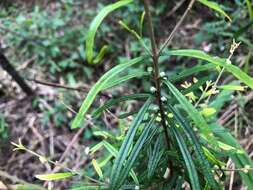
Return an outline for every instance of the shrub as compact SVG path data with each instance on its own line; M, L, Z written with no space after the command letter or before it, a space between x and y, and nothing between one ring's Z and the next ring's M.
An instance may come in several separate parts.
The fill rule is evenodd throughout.
M51 180L62 179L75 175L81 175L87 180L87 184L78 185L72 189L109 189L113 190L122 189L177 189L188 186L193 190L208 189L223 189L227 169L224 161L229 158L233 161L245 185L250 187L253 183L252 161L229 131L219 124L217 120L217 115L225 101L219 98L222 96L231 97L227 90L245 91L245 87L237 83L219 86L219 80L224 72L228 72L251 89L253 88L253 79L232 63L231 58L240 44L233 41L227 59L209 55L202 51L193 49L185 49L173 50L167 48L181 24L195 2L191 1L187 9L165 42L160 47L156 42L150 9L149 0L144 0L144 11L140 18L140 32L135 31L123 21L118 22L123 28L136 38L143 49L143 53L137 57L133 58L115 66L105 73L89 91L71 125L72 130L83 126L83 122L87 122L87 113L96 97L101 91L117 86L134 78L147 77L150 82L150 90L145 92L132 94L111 99L91 113L92 118L98 118L102 112L121 102L136 100L140 103L144 102L139 110L123 114L121 118L132 116L133 120L128 127L124 124L120 125L120 131L115 135L111 131L99 130L95 132L97 136L105 137L104 139L88 151L92 158L91 165L96 173L93 178L87 176L71 170L67 173L47 174L36 177L42 180ZM99 64L106 54L109 46L102 47L94 57L94 48L96 32L105 17L113 11L134 2L133 0L121 0L103 8L91 23L86 39L86 56L89 64ZM170 76L168 71L161 71L160 67L164 60L172 58L172 56L185 57L201 60L206 64L200 64ZM186 82L182 84L182 88L176 87L175 82L208 70L218 71L218 76L213 82L207 77L197 78L193 76L192 82ZM230 20L229 16L223 11L217 3L204 0L199 0L197 1L213 9ZM142 30L145 27L149 34L151 49L142 36ZM103 156L97 159L94 153L104 148ZM137 68L137 65L144 65L138 68L136 72L126 72L131 68ZM20 149L27 150L21 143L15 145ZM43 160L50 161L37 154Z

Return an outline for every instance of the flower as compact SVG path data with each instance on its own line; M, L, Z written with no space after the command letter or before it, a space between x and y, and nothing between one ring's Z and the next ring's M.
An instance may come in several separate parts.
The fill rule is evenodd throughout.
M157 91L157 89L156 88L152 86L151 88L150 86L150 92L153 93Z

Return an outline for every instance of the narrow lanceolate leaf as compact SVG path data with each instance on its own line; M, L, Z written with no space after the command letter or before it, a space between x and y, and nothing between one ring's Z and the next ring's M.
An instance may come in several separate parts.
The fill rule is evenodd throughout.
M102 90L100 89L104 89L104 86L114 77L121 72L127 68L136 64L139 63L144 60L144 57L140 57L133 59L123 64L118 65L113 68L104 74L98 81L91 89L87 95L81 106L81 107L78 112L72 123L71 127L72 129L80 127L80 126L82 123L84 116L90 107L98 93Z
M164 81L164 83L169 89L169 90L177 100L182 106L182 107L188 114L194 122L198 128L199 128L202 135L210 144L215 145L216 145L217 148L217 143L210 129L209 128L207 123L203 117L199 112L187 99L173 84L168 81Z
M117 158L118 154L118 150L111 145L111 144L106 141L103 141L104 146L110 153L113 157ZM137 177L133 169L132 171L131 169L130 174L130 175L136 184L139 184L138 178Z
M104 111L108 109L112 106L114 105L118 105L120 103L124 101L139 100L143 100L147 99L150 95L146 93L142 93L138 94L134 94L118 97L120 98L114 98L104 103L103 106L102 106L97 109L92 113L92 117L97 117Z
M152 99L150 98L149 98L140 110L129 128L129 129L120 148L119 152L116 159L112 169L110 180L110 189L112 190L116 190L118 179L119 181L119 175L123 167L123 165L126 159L131 146L133 142L134 137L138 128L142 122L143 119L145 114L147 111L151 103Z
M224 131L222 132L217 132L216 135L219 136L220 140L224 143L243 151L238 152L237 150L234 154L230 155L231 158L235 164L236 168L243 168L247 165L249 165L252 169L253 167L253 162L252 160L245 151L244 152L242 148L241 146L235 138L226 130L221 126L217 124L214 124L212 128L215 131ZM243 183L250 189L253 185L253 171L249 169L248 173L240 172L239 173L243 180Z
M203 174L207 180L210 186L214 189L220 189L219 185L214 178L210 164L207 158L206 157L201 145L191 126L190 125L176 109L170 105L168 105L168 109L172 112L175 119L181 126L189 140L195 151L196 156L201 168L200 168Z
M117 183L116 189L119 189L124 182L128 175L136 160L136 159L140 152L145 142L148 137L149 133L154 125L153 124L155 120L155 116L145 127L143 131L133 148L123 169L120 173L119 181L115 183Z
M76 174L74 174L70 172L65 172L67 173L57 173L49 174L35 175L35 177L41 180L49 181L54 180L60 180L74 176Z
M162 141L160 140L162 140L161 136L159 136L156 141L154 146L153 150L150 151L150 154L148 164L148 178L151 178L154 174L160 160L163 154L164 150L165 149L161 149L162 145Z
M92 162L92 164L97 174L99 175L100 179L103 179L103 173L99 165L95 159L93 159Z
M181 56L191 57L204 60L216 65L217 66L223 67L229 72L235 76L235 77L248 86L252 89L253 89L253 78L248 75L235 65L227 63L226 60L218 57L213 57L209 55L202 51L189 49L185 49L187 50L174 50L169 52L170 55Z
M135 72L128 74L124 76L111 79L110 83L109 83L103 87L105 88L103 89L108 89L116 86L130 80L130 79L137 78L145 76L149 76L150 74L147 72L142 71L139 71Z
M88 185L84 184L83 186L71 188L70 190L108 190L108 187L104 185L94 185L86 184Z
M91 24L87 34L86 41L86 51L87 61L92 64L94 63L94 64L98 63L101 59L101 55L102 57L104 53L106 48L104 46L102 49L99 54L98 58L94 59L97 61L94 61L93 50L96 33L98 29L102 22L108 14L115 10L132 2L134 1L132 0L121 0L117 2L109 5L103 8L99 13L94 19Z
M199 190L201 189L200 186L197 172L193 161L191 157L191 155L188 149L187 148L186 143L185 143L183 138L180 133L180 132L177 127L173 126L170 128L174 135L176 139L182 155L187 169L190 180L192 190Z
M184 69L184 70L178 73L174 74L169 77L169 79L171 82L178 81L182 79L197 73L208 70L216 68L215 67L215 65L211 64L207 64L203 65L198 65L191 68Z
M207 0L198 0L199 2L208 7L211 9L212 9L226 17L231 23L232 21L232 20L228 14L222 9L220 5L215 2Z
M238 91L245 91L245 86L233 85L221 85L223 86L218 86L219 89L227 90Z

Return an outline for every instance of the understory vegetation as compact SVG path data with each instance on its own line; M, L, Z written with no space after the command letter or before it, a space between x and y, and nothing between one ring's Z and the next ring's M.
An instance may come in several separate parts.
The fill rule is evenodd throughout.
M217 190L221 189L236 190L251 189L253 185L253 131L252 114L253 84L252 71L253 3L249 0L237 0L229 1L207 0L154 1L148 0L85 1L62 0L40 2L32 1L0 2L0 32L1 36L0 47L1 82L0 97L0 189L34 190L47 189L67 189L74 190L107 189L113 190L126 189L138 190L142 189L159 190L168 189Z

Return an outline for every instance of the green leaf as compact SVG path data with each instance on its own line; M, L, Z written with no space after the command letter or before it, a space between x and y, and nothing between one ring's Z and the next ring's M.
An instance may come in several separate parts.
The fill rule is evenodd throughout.
M109 154L113 155L116 159L118 155L118 150L111 145L111 144L106 141L103 141L104 147L111 153ZM136 184L139 184L138 179L134 171L132 169L130 172L130 175Z
M212 9L223 15L231 22L232 22L232 20L228 14L219 6L220 5L215 2L206 0L198 0L199 2L208 7L211 9Z
M202 109L200 113L205 117L209 117L215 114L216 112L216 110L214 108L206 107Z
M41 180L47 181L58 180L59 180L71 177L75 175L76 174L74 174L70 172L65 172L67 173L57 173L49 174L35 175L35 177Z
M153 150L150 151L150 154L148 164L148 178L151 178L154 174L160 160L164 152L164 149L161 149L162 145L162 141L160 140L162 140L161 136L159 136L156 141L154 146ZM152 148L151 145L150 148Z
M180 80L193 74L215 68L215 65L211 64L207 64L203 65L198 65L191 68L183 69L184 70L180 72L172 75L169 77L169 79L172 83L173 82Z
M201 145L197 137L192 129L192 126L190 126L189 122L187 122L176 108L170 105L168 105L168 109L173 113L173 117L181 126L189 140L195 151L197 159L201 167L200 169L201 169L203 174L206 178L209 184L210 185L211 185L213 189L220 189L219 185L214 178L210 164L206 157ZM170 122L170 119L167 120Z
M99 175L100 179L103 179L103 173L99 165L95 159L92 159L92 164L97 174Z
M150 120L150 121L145 127L137 141L132 150L125 165L120 174L119 181L114 183L117 183L117 187L116 185L115 189L122 187L121 186L124 182L127 177L129 172L133 166L135 162L138 155L147 139L150 132L153 126L154 120L155 122L155 116L154 118Z
M236 85L221 85L223 86L218 86L219 89L227 90L238 91L245 91L245 87L244 86Z
M200 190L200 186L197 172L193 161L191 157L191 155L184 141L184 139L181 135L177 127L173 126L170 128L176 138L178 144L184 160L186 167L188 171L189 176L191 184L191 186L192 190Z
M118 150L111 145L111 144L106 141L103 141L103 144L104 146L110 153L111 154L115 157L117 157L118 153Z
M93 134L94 136L98 136L102 137L106 139L108 138L115 139L116 138L115 135L112 134L112 133L105 131L102 130L98 131L94 131Z
M119 153L116 159L112 169L110 180L110 189L114 190L115 188L116 190L117 183L119 179L119 175L123 167L123 165L126 159L129 152L131 146L133 142L134 137L138 128L142 122L143 119L145 114L147 111L151 103L152 98L149 98L140 110L129 128L129 129L120 148Z
M252 4L250 0L246 0L246 4L248 9L250 19L253 20L253 8Z
M203 117L199 112L186 98L173 84L168 81L164 81L164 84L168 87L170 91L182 106L182 107L188 114L194 122L198 128L199 128L202 135L209 143L215 146L217 146L217 143L215 137L214 137L212 132L207 123Z
M91 148L89 152L91 153L89 154L93 154L97 151L103 146L103 142L101 142L97 144Z
M106 49L105 46L102 49L99 54L98 58L95 58L96 62L94 62L93 54L93 50L95 38L96 33L98 29L102 22L108 14L115 10L132 2L134 1L132 0L121 0L117 2L109 5L103 8L99 13L94 19L91 24L87 34L86 43L86 51L87 61L91 64L95 64L99 62L104 53Z
M236 168L243 168L247 165L250 165L251 168L253 168L253 162L246 152L244 151L238 141L228 132L221 126L217 124L214 124L212 128L214 132L219 137L222 142L236 148L236 149L241 150L242 150L239 154L238 151L234 152L234 154L230 155L231 158L235 164ZM243 183L249 188L251 188L253 185L253 172L251 169L248 173L240 172L239 173L243 180ZM219 131L220 132L215 132L215 131Z
M116 86L122 83L131 79L145 76L149 76L150 74L148 72L138 71L136 72L134 72L126 75L122 77L119 77L111 79L110 83L109 83L103 87L105 88L103 89L108 89Z
M98 117L103 111L108 109L112 106L115 105L119 105L120 102L134 100L143 100L147 99L150 95L146 93L141 93L139 94L134 94L118 97L120 98L114 98L104 103L103 106L102 106L97 109L92 113L92 117Z
M123 64L118 65L113 68L104 74L98 81L91 89L87 95L81 106L81 107L78 112L72 123L71 128L74 129L80 127L81 123L82 124L84 117L84 116L90 107L98 93L103 89L106 84L107 86L109 81L119 73L126 69L127 68L136 64L139 63L144 60L144 57L139 57L134 59L133 59Z
M140 32L139 33L142 38L143 30L144 22L146 13L145 12L144 10L141 15L140 22Z
M209 55L202 51L198 50L187 49L185 50L174 50L169 52L170 55L180 56L184 56L189 57L201 59L209 62L218 66L224 67L225 69L231 73L238 79L242 82L244 83L252 89L253 89L253 78L249 76L241 70L241 69L234 65L227 63L226 60L218 57L213 57Z

